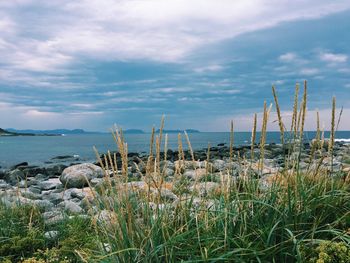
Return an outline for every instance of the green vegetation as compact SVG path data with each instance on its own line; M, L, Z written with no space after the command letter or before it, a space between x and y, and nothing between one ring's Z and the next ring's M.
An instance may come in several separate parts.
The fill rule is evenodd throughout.
M181 176L186 165L197 167L188 137L185 132L187 142L193 159L185 162L182 147L181 135L179 135L179 159L176 165L176 174L170 178L166 177L166 156L161 157L161 145L167 150L167 137L163 138L162 129L164 125L163 119L157 137L152 129L150 153L142 177L142 183L130 182L128 175L128 154L122 131L117 129L113 135L121 156L122 165L118 168L110 153L101 159L97 153L100 164L106 171L105 183L99 190L94 200L96 209L90 208L88 218L68 218L57 226L46 226L40 216L40 211L32 207L8 209L1 205L0 216L0 260L7 262L189 262L342 262L350 262L350 187L348 174L321 168L318 164L326 158L333 160L334 135L335 131L333 127L331 138L327 143L328 149L319 129L310 151L310 161L307 169L301 169L300 164L303 130L306 111L306 83L299 113L297 88L290 138L280 137L286 151L284 169L264 178L264 150L265 138L260 138L260 145L256 148L254 143L256 136L256 118L252 135L252 152L260 148L260 156L250 160L240 156L234 156L233 145L233 128L231 128L230 157L239 167L239 175L234 178L231 173L233 169L227 169L227 174L213 177L209 147L208 159L205 163L206 174L199 179L195 178L192 187L213 186L213 190L202 193L201 191L189 191L190 182ZM264 137L271 107L267 107L265 102L262 131ZM45 232L53 229L59 231L59 236L53 241L47 241L44 237ZM280 113L277 115L282 135L286 131ZM174 201L169 193L170 188L179 198ZM274 89L275 102L278 108L277 96ZM258 172L251 172L256 165ZM332 119L333 126L335 115L333 110ZM109 177L109 171L113 171L113 177ZM332 104L335 110L335 99Z

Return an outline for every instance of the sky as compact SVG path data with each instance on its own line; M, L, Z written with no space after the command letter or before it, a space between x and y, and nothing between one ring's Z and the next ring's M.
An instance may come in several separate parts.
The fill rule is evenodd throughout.
M300 0L291 1L279 0L247 0L241 1L221 0L34 0L0 1L0 128L30 129L81 128L88 130L106 131L115 124L124 128L137 128L149 131L153 125L158 126L162 115L166 115L166 129L198 129L202 131L227 131L232 119L236 131L251 131L253 114L262 112L264 100L269 104L273 102L271 86L275 84L284 121L287 127L290 121L295 85L308 80L308 96L306 129L314 130L316 126L316 111L320 112L322 123L327 130L330 124L332 95L337 97L337 116L343 106L342 120L339 129L350 131L350 1ZM269 130L278 130L275 109L273 104L268 126Z

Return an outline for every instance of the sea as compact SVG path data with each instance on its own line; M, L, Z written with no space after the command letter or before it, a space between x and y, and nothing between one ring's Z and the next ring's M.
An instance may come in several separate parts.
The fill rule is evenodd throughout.
M107 150L116 151L117 147L113 139L112 134L73 134L75 135L57 136L22 136L8 137L4 136L0 137L0 168L8 168L16 164L23 162L27 162L31 165L44 165L51 162L54 157L67 155L74 156L81 161L93 162L96 158L93 146L97 148L100 153L105 153ZM201 132L199 133L190 133L189 136L192 148L196 150L207 148L209 143L213 147L223 143L228 145L230 140L230 133L226 132ZM148 153L149 149L151 134L146 133L144 134L125 134L125 140L128 145L128 152ZM234 132L234 146L250 145L251 136L251 132ZM267 132L266 143L280 143L280 132ZM177 134L172 133L168 135L168 149L176 150L178 146ZM336 136L337 140L350 144L350 131L337 131ZM306 141L315 138L316 132L305 132L304 137ZM182 138L184 149L188 148L186 140L184 136ZM325 132L325 138L329 138L329 132ZM257 142L259 139L259 133L257 133Z

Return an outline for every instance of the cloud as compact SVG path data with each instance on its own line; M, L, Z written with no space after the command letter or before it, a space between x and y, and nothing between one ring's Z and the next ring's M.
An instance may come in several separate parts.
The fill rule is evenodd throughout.
M306 76L311 76L316 75L320 72L319 69L315 68L303 68L300 70L300 74Z
M298 58L298 57L295 53L291 52L289 52L284 54L283 54L279 56L279 60L285 62L293 62L297 60Z
M348 57L346 54L341 54L327 53L323 53L321 54L320 55L320 59L327 62L334 63L343 63L347 61Z
M75 62L83 57L87 57L104 61L119 61L144 59L165 62L178 62L183 60L196 49L206 44L232 38L244 33L273 26L286 21L318 18L322 16L350 8L350 3L344 0L333 3L326 1L319 1L317 5L308 1L299 1L291 5L286 1L273 1L261 0L239 1L223 0L219 2L212 0L193 0L190 4L185 0L174 1L170 0L129 1L123 0L84 0L70 1L66 0L38 1L23 0L19 1L7 1L0 5L2 12L7 14L0 22L0 39L6 36L10 46L0 53L5 60L8 67L17 69L44 72L56 70ZM198 70L199 72L220 70L220 66L212 65Z
M220 71L224 69L224 66L216 64L211 64L213 65L207 65L209 66L195 68L194 71L198 73L216 72Z

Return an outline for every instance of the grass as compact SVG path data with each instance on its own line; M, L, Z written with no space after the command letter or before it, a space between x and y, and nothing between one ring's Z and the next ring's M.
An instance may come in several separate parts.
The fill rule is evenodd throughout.
M298 113L298 84L295 95L291 130L287 133L282 119L275 89L273 93L283 145L286 149L284 168L267 178L263 177L265 138L270 110L264 102L264 110L259 152L254 155L257 125L257 118L254 114L250 157L234 155L233 146L233 126L231 122L230 145L230 157L240 168L240 175L233 179L230 168L224 173L213 175L209 144L205 164L206 175L199 179L190 180L181 176L186 166L193 167L195 172L199 172L189 138L185 132L185 140L190 150L190 160L186 162L181 138L179 133L179 159L175 164L175 174L171 179L165 176L166 166L166 152L167 146L167 136L162 133L165 121L162 117L159 134L152 133L148 161L143 164L147 170L141 174L142 184L131 183L128 177L128 153L122 130L116 128L113 133L122 161L121 167L117 167L116 157L109 153L103 158L97 153L100 164L106 171L106 182L95 198L97 213L91 209L89 218L68 218L58 226L46 226L42 221L39 210L33 207L0 208L0 259L15 262L226 262L350 262L350 191L349 176L339 171L329 171L322 168L322 161L330 157L333 161L335 128L335 99L333 99L332 128L328 151L324 149L325 140L321 138L318 124L316 143L312 144L308 170L300 168L307 95L305 81L304 92ZM48 242L43 234L54 227L60 234L56 240ZM201 192L201 187L213 187L210 191ZM174 200L169 190L175 193L179 199ZM268 187L262 187L262 182L266 183Z

